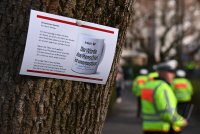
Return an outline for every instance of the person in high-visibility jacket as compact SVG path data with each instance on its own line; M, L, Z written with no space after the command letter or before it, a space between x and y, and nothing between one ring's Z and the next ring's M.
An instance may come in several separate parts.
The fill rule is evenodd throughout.
M177 62L173 60L167 62L159 64L158 65L154 67L158 72L160 76L152 81L150 81L146 82L141 94L142 108L143 126L144 134L175 134L180 132L182 127L186 126L187 122L183 117L178 114L176 110L177 106L177 101L172 89L170 85L172 83L174 76L175 76L174 71L177 65Z
M153 80L159 76L158 72L150 72L148 75L148 80L152 81Z
M137 98L137 113L136 115L139 119L141 112L141 90L148 79L147 73L148 75L148 70L146 69L141 69L139 73L141 74L134 79L132 89L133 93Z
M191 82L185 78L186 74L185 71L181 70L177 70L176 73L177 78L175 78L172 85L174 92L175 95L178 101L178 110L179 114L180 114L185 117L187 117L187 115L189 108L191 104L191 100L193 93L193 88Z

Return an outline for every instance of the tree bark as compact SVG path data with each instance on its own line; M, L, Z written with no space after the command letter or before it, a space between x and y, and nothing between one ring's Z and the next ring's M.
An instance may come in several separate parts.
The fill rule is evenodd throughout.
M13 133L18 134L34 134L39 133L43 134L47 133L60 134L60 133L67 134L97 134L101 133L107 110L112 87L114 85L116 73L116 68L121 52L122 44L124 44L125 34L132 11L132 7L134 0L0 0L0 134L7 134ZM93 84L81 82L44 78L29 76L20 76L19 72L23 56L27 34L30 13L30 9L32 9L74 18L100 24L118 28L120 29L117 47L114 60L110 74L106 85Z

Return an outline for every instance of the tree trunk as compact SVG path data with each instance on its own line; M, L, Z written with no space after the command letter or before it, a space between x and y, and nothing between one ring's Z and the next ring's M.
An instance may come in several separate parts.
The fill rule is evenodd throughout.
M122 45L124 42L126 30L132 10L133 0L0 0L0 134L20 133L31 134L39 133L74 134L86 133L87 134L97 134L101 133L107 110L112 87L114 85L116 73L116 64L118 63L121 52ZM33 9L69 17L118 28L120 29L118 42L114 60L110 74L106 85L92 84L88 83L54 79L42 78L30 76L20 76L19 72L25 47L30 13L30 9Z

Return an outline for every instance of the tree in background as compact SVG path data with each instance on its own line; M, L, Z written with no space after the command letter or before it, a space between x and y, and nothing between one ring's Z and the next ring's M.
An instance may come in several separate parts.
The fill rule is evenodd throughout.
M0 3L0 82L0 130L1 134L16 133L29 133L33 134L38 133L61 133L65 134L72 133L83 133L92 134L101 133L101 132L106 115L112 88L110 88L114 85L116 73L116 68L121 52L122 44L124 43L126 31L132 11L133 0L100 0L96 1L76 0L11 0L1 0ZM63 80L44 78L25 76L20 76L19 72L25 47L30 13L30 9L33 9L46 12L74 18L113 27L120 28L119 37L114 60L112 68L106 85L93 84Z
M169 0L165 1L157 0L138 0L135 6L135 14L132 20L131 25L128 30L127 37L127 42L126 47L131 46L134 51L146 53L148 57L149 64L154 64L158 62L170 59L175 58L182 62L184 56L190 57L190 60L196 60L198 63L200 60L200 39L199 41L200 33L200 28L198 24L200 21L200 0Z

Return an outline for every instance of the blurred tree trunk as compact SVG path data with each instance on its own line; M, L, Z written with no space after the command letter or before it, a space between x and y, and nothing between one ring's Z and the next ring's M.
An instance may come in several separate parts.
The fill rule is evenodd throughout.
M82 133L93 134L97 134L101 132L106 115L112 88L110 88L114 85L116 73L116 68L121 52L122 44L124 44L125 34L132 11L133 0L69 0L0 0L0 134L21 133L29 134L42 133L70 134L74 133L78 134ZM25 47L29 18L31 9L42 11L83 20L91 22L118 28L120 29L119 37L113 65L106 85L93 84L63 80L52 79L26 76L20 76L19 73L20 68Z
M177 53L177 59L179 63L179 66L182 67L183 67L182 56L182 47L184 32L183 27L184 15L185 5L185 1L183 0L177 0L176 3L176 28L177 34L176 36L177 40L176 44L177 43L176 49Z

